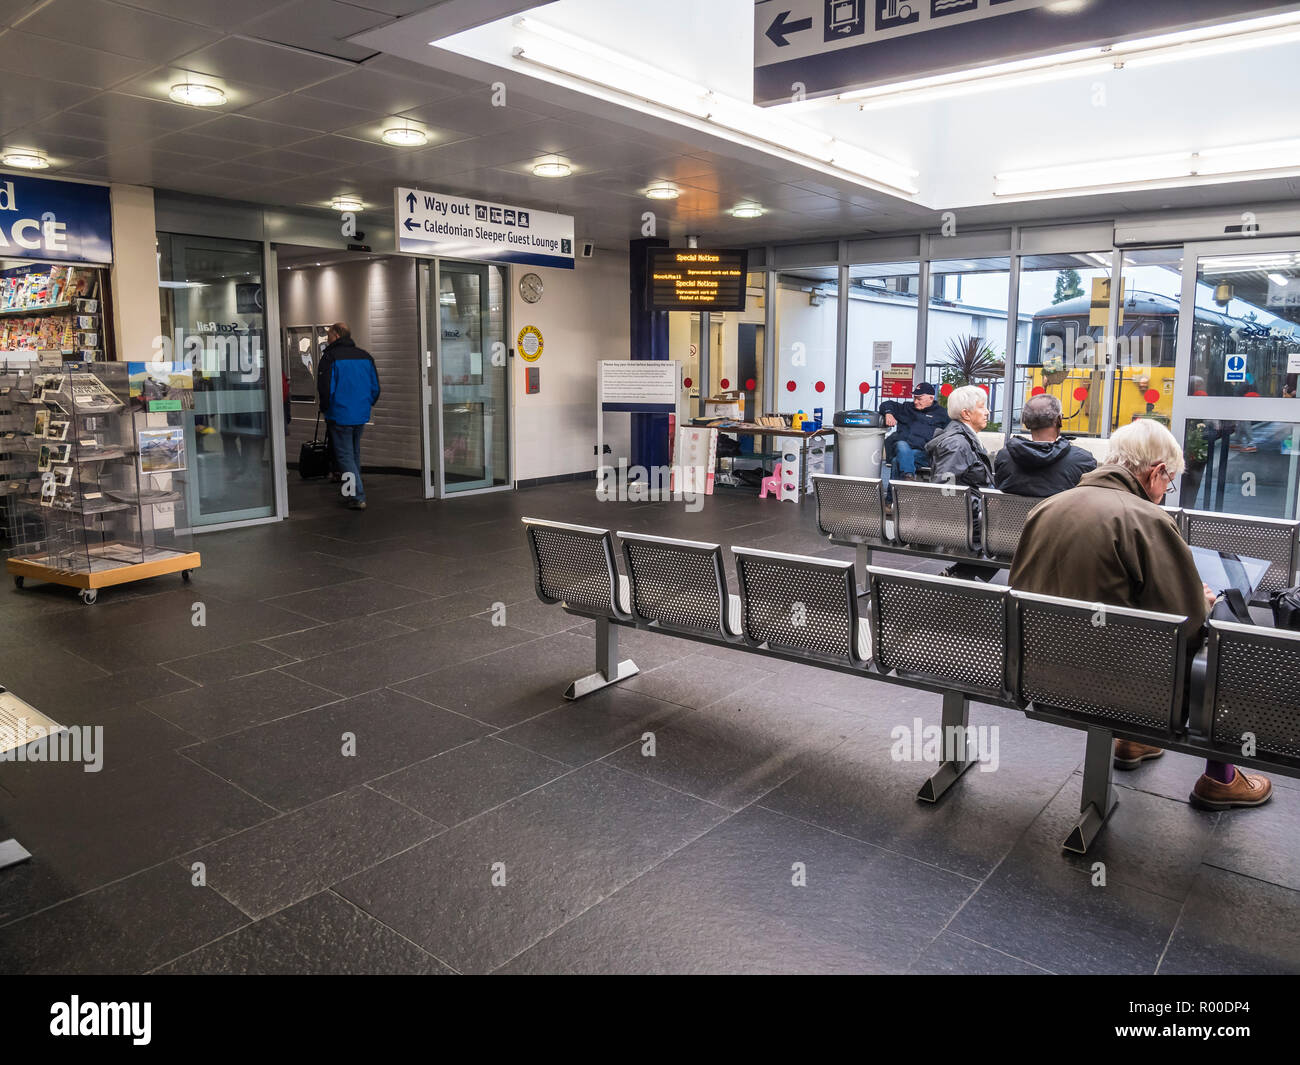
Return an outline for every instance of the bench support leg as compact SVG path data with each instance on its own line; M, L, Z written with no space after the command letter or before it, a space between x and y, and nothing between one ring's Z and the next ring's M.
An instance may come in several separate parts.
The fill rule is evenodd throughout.
M618 628L607 619L596 619L596 649L597 671L573 682L565 692L565 699L574 700L635 675L640 671L631 659L618 660Z
M14 839L0 841L0 870L18 864L31 858L30 854Z
M857 569L861 576L861 582L858 586L857 591L860 596L868 595L870 591L869 578L867 569L872 563L872 556L873 548L867 544L857 544L856 549L856 561Z
M920 801L936 802L976 761L969 757L967 732L969 713L969 700L964 694L949 691L944 693L942 708L942 733L945 745L952 742L952 759L943 761L933 775L924 782L917 796Z
M1079 819L1063 843L1063 849L1083 855L1104 825L1117 803L1117 796L1112 785L1113 749L1113 733L1101 728L1088 728Z

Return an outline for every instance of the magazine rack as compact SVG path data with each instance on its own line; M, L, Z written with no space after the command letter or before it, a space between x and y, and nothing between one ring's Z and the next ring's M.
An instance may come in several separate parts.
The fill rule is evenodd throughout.
M182 411L149 409L158 406L143 396L131 397L127 364L92 362L42 368L34 372L25 406L32 412L23 432L35 471L28 488L10 507L11 554L5 565L20 589L27 577L79 589L84 603L94 604L99 589L178 571L186 582L201 557L190 549L184 501L187 460Z

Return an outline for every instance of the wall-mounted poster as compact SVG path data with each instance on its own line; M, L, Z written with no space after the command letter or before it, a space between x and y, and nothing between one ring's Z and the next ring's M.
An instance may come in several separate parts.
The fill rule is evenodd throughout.
M179 426L154 429L141 429L138 434L141 473L147 475L181 471L186 469L184 428Z
M285 329L284 357L290 380L290 399L300 401L313 401L316 394L315 376L319 353L316 338L317 326L290 326Z

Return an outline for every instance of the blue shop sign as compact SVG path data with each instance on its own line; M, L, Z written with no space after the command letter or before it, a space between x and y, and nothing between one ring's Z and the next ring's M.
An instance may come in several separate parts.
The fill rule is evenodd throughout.
M68 262L108 264L112 262L112 243L109 189L105 186L82 184L0 173L0 258L22 258Z

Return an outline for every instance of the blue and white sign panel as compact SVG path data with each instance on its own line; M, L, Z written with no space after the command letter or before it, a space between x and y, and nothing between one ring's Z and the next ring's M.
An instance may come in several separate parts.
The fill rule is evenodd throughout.
M50 261L107 264L112 263L112 240L109 189L104 186L73 183L16 175L0 175L0 258L21 258Z
M1185 28L1217 24L1297 9L1300 3L1263 0L755 0L755 58L754 103L764 105L788 103L799 93L811 97L888 84L1161 34Z
M1236 382L1244 382L1246 378L1246 370L1247 360L1244 354L1229 354L1225 360L1225 382L1231 383Z
M395 213L398 251L410 253L574 269L574 217L511 205L400 187L395 189Z

